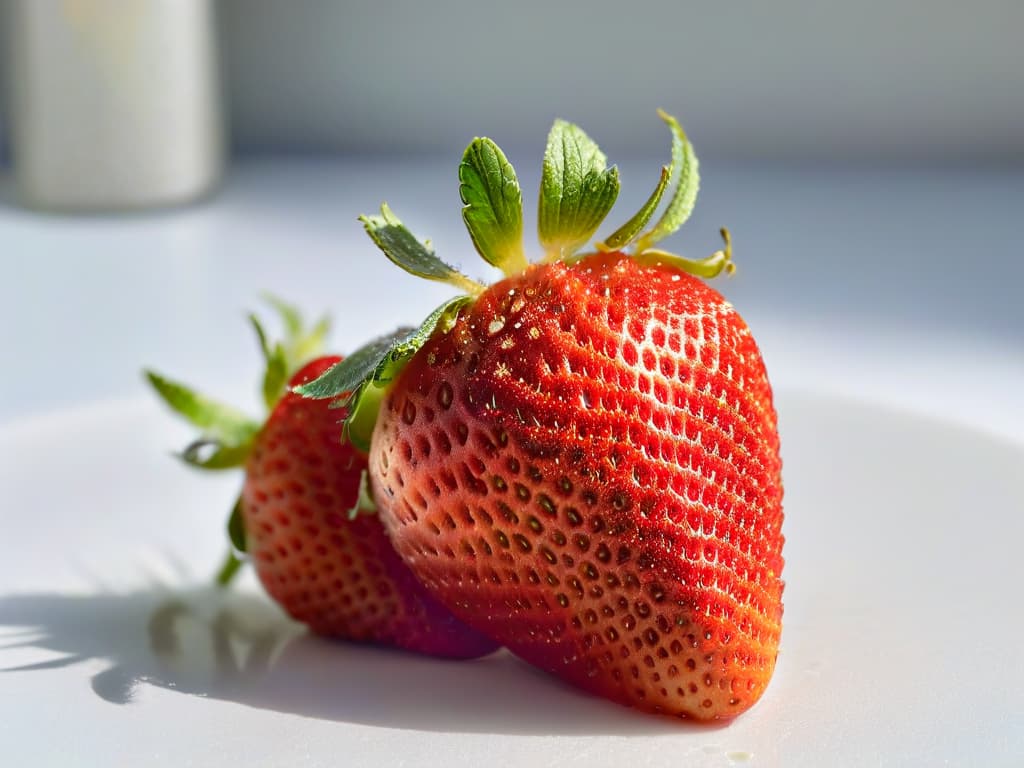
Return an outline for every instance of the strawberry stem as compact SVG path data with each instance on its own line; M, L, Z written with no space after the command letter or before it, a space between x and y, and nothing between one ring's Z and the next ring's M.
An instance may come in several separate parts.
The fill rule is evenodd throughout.
M229 549L228 553L223 563L216 576L216 584L221 587L226 587L231 583L243 564L243 561L236 556L233 549Z

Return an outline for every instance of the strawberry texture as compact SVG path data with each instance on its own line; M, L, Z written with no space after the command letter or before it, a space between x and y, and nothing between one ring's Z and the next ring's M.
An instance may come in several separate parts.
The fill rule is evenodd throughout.
M776 416L762 357L744 321L717 291L675 267L643 265L622 253L592 254L576 262L536 265L487 289L447 333L435 333L405 368L384 397L369 458L371 490L395 547L430 593L467 624L501 642L527 661L589 691L639 709L703 720L737 716L759 699L771 677L777 658L782 616L782 486ZM267 579L268 589L317 592L323 585L291 578L289 562L319 554L293 551L284 527L260 546L279 577ZM277 526L271 507L261 506L251 516L255 525ZM345 509L355 490L340 485L329 490ZM374 584L374 576L364 569L361 582L341 578L349 597L355 584ZM327 559L316 571L328 585L341 574L326 572ZM265 450L254 461L277 462L279 451ZM356 558L351 545L338 550Z
M489 653L497 647L494 642L463 624L424 589L395 551L378 516L361 512L350 520L349 512L357 503L361 473L367 458L339 438L345 410L331 409L326 401L307 400L289 392L282 397L255 441L246 465L246 477L242 494L242 511L248 551L259 577L268 593L292 616L318 634L394 646L441 657L470 658ZM292 387L310 380L340 360L336 357L322 357L306 365L291 380Z

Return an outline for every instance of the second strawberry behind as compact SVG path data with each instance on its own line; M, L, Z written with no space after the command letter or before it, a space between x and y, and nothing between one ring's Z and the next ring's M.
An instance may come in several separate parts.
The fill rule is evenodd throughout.
M233 546L218 580L226 587L242 564L236 555L247 557L268 594L292 617L322 636L398 647L420 653L451 658L474 658L494 651L498 644L460 622L421 585L395 551L365 492L367 457L342 436L340 424L349 415L326 402L306 399L289 391L313 379L342 360L339 356L322 356L318 351L327 329L323 321L307 334L295 309L276 301L288 333L283 343L269 344L261 322L251 317L267 365L261 385L269 413L262 424L235 409L202 396L185 385L151 372L147 376L159 395L176 412L203 432L180 456L187 464L203 470L243 469L243 489L227 525ZM290 369L298 371L286 382Z

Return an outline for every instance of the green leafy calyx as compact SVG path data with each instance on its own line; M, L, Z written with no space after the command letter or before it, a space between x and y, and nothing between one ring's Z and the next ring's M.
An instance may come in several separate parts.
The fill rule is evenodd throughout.
M558 118L550 130L543 161L538 211L538 235L545 252L544 261L577 261L577 252L587 243L610 212L619 194L619 173L596 144L580 127ZM629 249L637 261L667 263L705 278L733 271L730 243L707 259L689 259L653 247L680 228L693 212L699 188L699 166L695 151L677 119L659 109L658 114L671 130L671 164L662 168L657 185L640 209L615 231L594 246L603 252ZM522 244L522 195L515 171L501 149L489 138L474 138L466 148L459 166L460 196L464 205L462 215L474 245L484 260L511 276L528 267ZM369 235L390 260L414 275L451 284L474 298L486 288L436 256L429 243L418 241L384 203L380 215L360 217ZM668 201L654 225L646 229L667 195Z
M319 399L332 399L337 406L348 408L345 426L347 437L354 446L365 451L369 448L370 439L383 393L412 357L435 332L446 333L453 327L460 311L473 300L467 296L459 296L445 302L437 308L416 328L400 330L374 340L330 368L314 380L296 388L296 392L304 396Z
M285 392L288 379L307 362L322 354L323 345L330 328L330 318L324 315L308 330L301 313L297 308L272 295L266 294L263 299L276 310L284 328L284 335L282 340L271 343L259 318L254 314L249 314L249 321L253 328L266 365L262 385L263 397L268 413Z
M262 420L253 418L235 408L202 395L189 386L152 371L146 371L145 376L157 394L171 409L200 430L200 435L178 455L187 465L206 470L225 470L244 466L251 452L254 440L262 427ZM295 307L272 296L266 296L265 300L278 312L284 331L283 340L271 342L260 319L251 313L249 319L265 362L261 391L268 414L287 390L287 379L310 360L319 355L330 325L328 318L324 317L307 330L301 314ZM225 585L232 579L242 563L237 554L245 552L245 537L239 498L229 516L228 531L231 548L217 577L217 583Z
M370 237L391 261L413 275L450 284L466 294L448 301L432 313L420 326L376 339L311 382L294 390L307 397L332 399L335 405L349 408L345 423L348 439L357 447L367 451L383 392L408 361L435 331L448 331L461 310L486 289L437 256L428 243L419 241L384 203L379 214L359 217ZM538 211L538 233L547 261L572 261L604 221L617 199L620 186L617 168L607 166L607 158L594 141L577 125L557 119L550 130L543 162ZM633 246L633 257L644 263L667 264L707 278L733 270L728 232L722 229L725 247L706 259L688 259L651 247L681 227L693 210L699 185L697 158L677 119L658 111L672 133L671 165L662 168L657 186L640 210L596 247L601 250L619 250ZM522 245L522 196L516 173L501 149L489 138L474 138L467 147L458 168L463 219L475 247L484 260L511 276L528 268ZM672 185L670 200L654 226L644 232ZM269 363L275 353L264 345Z

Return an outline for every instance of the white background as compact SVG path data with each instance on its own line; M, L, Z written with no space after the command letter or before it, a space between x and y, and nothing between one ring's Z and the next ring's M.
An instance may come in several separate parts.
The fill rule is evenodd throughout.
M524 0L496 3L459 0L350 2L338 0L220 0L222 36L229 103L236 144L244 150L442 150L458 153L475 133L486 132L505 143L538 148L555 114L588 126L614 156L664 140L660 127L651 118L657 105L680 115L703 154L747 161L894 164L1020 163L1024 156L1024 54L1020 45L1024 5L1016 0L865 0L858 2L667 0ZM37 0L72 4L75 0Z

